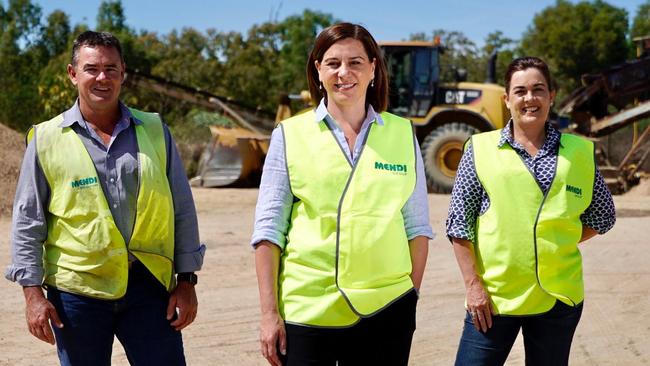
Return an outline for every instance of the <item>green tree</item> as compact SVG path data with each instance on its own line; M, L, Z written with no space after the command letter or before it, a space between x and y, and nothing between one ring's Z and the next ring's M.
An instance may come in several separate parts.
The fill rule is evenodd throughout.
M70 41L71 32L68 15L59 10L54 10L47 18L47 23L44 28L41 42L48 56L49 57L53 57L62 53L67 52Z
M126 18L124 13L124 9L120 0L113 1L109 0L101 3L97 14L96 21L97 24L96 29L99 31L105 31L117 34L127 29L126 22Z
M24 129L28 126L39 121L40 115L40 109L34 107L39 105L38 96L38 91L36 86L40 69L47 60L37 45L42 33L40 24L41 8L29 0L10 0L6 9L0 3L0 69L5 71L0 73L0 84L4 90L0 94L0 121L1 121L16 129Z
M37 86L41 116L41 120L47 119L67 109L74 101L77 94L66 73L66 66L70 62L71 56L70 51L73 39L70 27L68 15L59 10L54 10L47 18L47 23L44 27L42 37L39 43L40 47L48 59L39 71L39 77L37 82Z
M141 33L134 41L134 49L145 51L139 56L142 60L140 67L134 67L146 72L180 83L216 93L216 81L218 80L217 61L208 59L206 52L208 45L208 38L200 32L192 28L184 28L180 34L175 30L159 39L155 33ZM146 90L129 90L125 97L136 103L140 108L158 111L166 116L167 121L170 125L184 123L186 114L191 110L192 106L174 99L156 94ZM127 60L127 65L132 66L131 61Z
M283 92L297 92L307 89L306 70L306 62L317 35L325 28L337 22L337 20L330 14L305 9L301 15L296 15L288 17L277 25L281 44L279 58L279 62L275 67L275 71L273 74L275 87L278 89L276 93Z
M245 40L241 35L230 33L220 35L215 41L221 44L220 48L224 57L223 72L219 77L222 88L227 95L246 104L270 109L275 103L274 90L272 82L272 73L280 71L275 69L278 61L278 35L276 31L276 25L272 23L266 23L261 25L254 25L248 32L248 36Z
M631 30L631 36L633 37L650 36L650 0L648 0L639 6L635 17L634 18Z
M279 22L267 22L252 26L245 36L235 32L219 32L213 29L208 31L209 40L206 54L219 63L213 68L216 73L212 79L217 86L216 90L218 94L231 97L250 106L272 111L277 107L278 96L282 93L296 93L307 88L305 72L308 55L316 37L321 30L334 22L333 15L306 10L300 15L291 16Z
M127 26L126 18L121 0L102 1L99 7L96 19L97 23L96 30L109 32L116 36L120 41L125 62L131 67L140 69L151 67L147 60L146 50L139 47L136 33L133 29Z
M69 108L75 100L77 96L77 91L70 81L66 72L66 67L70 60L71 55L67 52L62 52L54 57L41 69L37 87L39 100L39 104L42 117L38 120L45 120L53 117Z
M581 84L581 75L596 72L625 60L629 50L626 36L628 28L627 14L624 9L615 7L601 0L590 2L584 1L574 4L566 0L558 0L554 6L548 7L534 16L533 23L524 34L521 44L521 53L540 57L548 63L559 85L560 95L566 95Z

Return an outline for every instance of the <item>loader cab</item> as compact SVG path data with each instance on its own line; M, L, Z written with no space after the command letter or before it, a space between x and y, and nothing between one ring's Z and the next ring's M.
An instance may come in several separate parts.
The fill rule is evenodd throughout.
M407 117L425 117L433 105L435 94L439 79L439 65L440 47L433 43L413 41L415 42L388 42L380 43L385 58L390 80L389 91L389 111L395 114Z
M636 44L637 48L637 57L639 58L650 57L650 34L645 36L633 38L633 40Z

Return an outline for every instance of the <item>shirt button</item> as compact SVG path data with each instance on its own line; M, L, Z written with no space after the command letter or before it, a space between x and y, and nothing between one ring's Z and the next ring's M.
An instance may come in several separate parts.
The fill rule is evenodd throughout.
M117 204L113 204L113 208L117 208L119 206Z
M110 178L110 182L112 183L116 181L115 180L114 178Z

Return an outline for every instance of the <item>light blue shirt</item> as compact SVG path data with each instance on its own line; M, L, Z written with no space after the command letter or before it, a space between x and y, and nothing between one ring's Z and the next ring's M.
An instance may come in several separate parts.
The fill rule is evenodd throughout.
M294 198L290 188L289 178L286 166L285 146L284 137L279 127L272 132L270 143L263 170L256 209L254 230L251 242L253 246L264 240L274 243L283 249L286 243L290 216ZM405 229L409 241L418 236L424 236L433 240L434 236L429 221L428 202L423 162L419 146L415 139L416 153L416 185L412 194L401 211L404 219ZM329 115L325 104L322 99L315 112L315 124L324 120L333 132L339 145L349 160L356 164L371 123L384 124L380 114L376 113L371 105L368 106L367 114L356 140L353 153L351 152L342 130L336 121Z
M118 229L128 244L134 226L138 186L139 167L137 157L138 148L134 125L143 123L131 115L127 107L120 103L121 117L114 129L111 139L107 145L83 118L77 103L64 113L61 128L70 127L76 132L86 148L95 166L101 186ZM43 244L47 237L47 209L50 198L50 188L38 161L35 137L27 146L20 173L14 203L11 238L12 246L12 262L6 271L5 277L24 286L37 286L42 284L43 276ZM174 206L175 225L174 229L175 239L175 269L177 273L198 271L202 265L205 248L199 241L197 217L190 187L179 155L168 128L164 125L164 134L167 150L167 174Z

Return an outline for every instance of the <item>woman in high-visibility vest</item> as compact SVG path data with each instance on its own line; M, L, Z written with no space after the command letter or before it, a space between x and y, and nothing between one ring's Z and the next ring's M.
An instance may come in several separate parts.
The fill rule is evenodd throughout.
M255 251L262 317L260 334L261 352L271 365L406 365L415 328L415 309L427 255L428 239L433 237L429 222L423 163L410 121L386 112L388 93L387 71L380 49L368 31L359 25L342 22L325 29L318 35L307 64L307 75L312 99L321 102L317 108L282 121L273 133L261 180L252 245Z
M451 240L466 288L466 316L455 365L503 365L521 328L523 335L527 365L567 365L572 339L581 315L583 300L582 261L577 244L612 228L615 221L615 212L611 195L596 166L593 143L578 136L560 133L547 119L556 94L548 67L541 59L532 57L514 59L506 71L504 101L512 116L511 120L504 129L475 135L469 140L460 163L452 195L447 223L447 235Z

